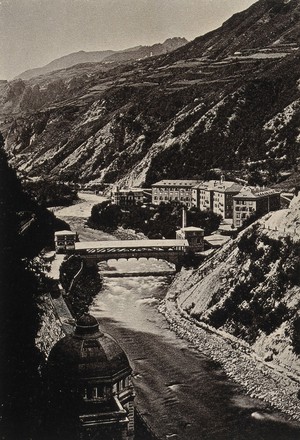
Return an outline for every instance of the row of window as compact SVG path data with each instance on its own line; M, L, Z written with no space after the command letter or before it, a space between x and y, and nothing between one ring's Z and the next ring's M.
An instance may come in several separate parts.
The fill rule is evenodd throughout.
M154 200L157 201L157 200L164 201L162 200L168 201L168 200L172 201L171 200L177 201L181 200L179 201L190 201L190 198L188 197L180 197L180 200L179 197L174 197L170 196L172 197L164 196L166 197L161 196L157 197L158 196L154 196Z
M114 393L119 394L119 393L130 385L130 380L128 376L120 381L115 384L114 384L112 389L108 386L100 385L96 385L92 387L88 387L84 388L83 393L83 398L86 400L93 400L97 399L100 400L104 398L110 397L111 393Z
M236 206L235 211L237 212L242 211L246 211L253 212L255 210L254 207L250 207L244 206L242 207Z
M166 192L170 191L171 192L175 191L180 192L178 191L183 192L189 191L192 189L186 188L179 188L175 187L171 187L169 188L154 188L153 190L155 193L164 191Z
M253 206L254 202L253 201L243 200L236 200L234 201L236 205L246 205Z

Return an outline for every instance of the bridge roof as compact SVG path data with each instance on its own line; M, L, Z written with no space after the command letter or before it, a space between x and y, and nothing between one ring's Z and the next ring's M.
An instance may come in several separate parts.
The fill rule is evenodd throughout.
M175 239L157 240L154 239L150 240L125 240L103 241L97 241L75 242L75 250L95 249L118 248L141 248L150 247L157 248L155 247L166 248L184 246L188 246L188 241L181 239Z

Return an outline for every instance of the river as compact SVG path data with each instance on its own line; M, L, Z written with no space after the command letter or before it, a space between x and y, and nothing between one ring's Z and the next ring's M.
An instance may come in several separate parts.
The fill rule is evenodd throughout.
M95 300L90 311L99 321L102 330L112 335L119 343L128 355L133 371L133 380L136 392L136 405L141 413L159 437L163 439L196 440L295 440L300 438L300 425L286 420L281 414L270 409L261 401L246 396L241 388L226 376L221 367L193 348L188 342L181 340L170 330L164 316L158 312L158 304L164 297L171 278L163 276L148 277L105 278L103 288ZM142 260L112 261L108 263L117 270L127 272L141 268L142 272L167 268L162 262ZM76 218L69 217L74 213L67 211L68 216L58 215L78 228L85 237L109 239L109 235L83 227L83 223Z
M163 315L158 312L158 302L164 298L169 281L167 277L149 277L111 278L105 279L103 290L99 294L91 308L91 313L98 318L101 328L112 335L125 350L130 360L134 373L133 378L136 391L136 404L139 409L156 433L163 438L186 440L206 439L217 440L269 439L288 440L300 438L300 424L286 422L280 414L273 412L262 402L244 395L242 389L228 378L219 366L197 351L188 343L179 339L175 334L168 329L168 325ZM112 261L111 265L118 270L127 272L140 267L144 271L145 267L157 271L161 263L154 260Z

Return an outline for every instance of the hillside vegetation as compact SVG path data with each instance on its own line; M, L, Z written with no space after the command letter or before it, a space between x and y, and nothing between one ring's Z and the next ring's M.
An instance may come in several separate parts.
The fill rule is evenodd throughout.
M178 291L178 306L197 321L207 324L221 331L228 333L249 344L262 358L282 365L300 374L300 331L299 319L300 290L300 196L294 198L291 208L269 214L240 233L237 239L223 248L197 270L179 275L171 289Z
M246 179L256 171L258 181L267 184L280 182L288 173L297 173L299 155L300 77L300 54L299 45L300 23L300 6L298 0L260 0L245 11L233 16L218 29L200 37L172 52L138 61L127 60L109 63L94 63L82 64L25 81L21 79L0 85L1 127L6 139L6 149L13 165L30 176L38 176L43 173L61 180L88 182L118 182L122 184L148 185L162 178L194 178L215 167L236 172Z
M9 167L4 151L0 147L0 274L0 401L1 437L5 439L40 439L39 432L41 416L41 397L42 385L40 370L45 360L43 355L35 344L35 339L40 328L42 319L40 307L40 295L50 291L51 286L40 265L35 258L44 247L53 244L53 237L55 229L65 229L67 225L62 221L56 219L53 214L41 207L24 192L14 170Z

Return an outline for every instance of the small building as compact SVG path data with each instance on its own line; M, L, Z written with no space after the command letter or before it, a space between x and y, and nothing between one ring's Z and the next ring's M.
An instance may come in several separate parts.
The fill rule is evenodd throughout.
M144 202L144 192L142 188L138 188L122 189L116 188L112 193L112 203L117 205L124 206L130 206L135 205L139 203L143 204Z
M125 353L113 338L99 329L98 321L92 316L85 313L78 321L74 333L67 335L56 343L49 354L46 371L46 378L48 385L49 417L53 432L54 438L78 440L99 439L134 440L134 411L133 402L135 394L131 380L131 368Z
M220 247L227 243L227 242L232 239L228 236L226 236L218 234L212 234L212 235L204 237L204 240L207 246L211 249L215 249Z
M163 202L167 203L172 201L180 203L184 205L189 208L193 206L192 194L193 188L199 181L195 180L185 180L163 180L156 183L152 185L152 204L157 205Z
M75 250L75 243L77 240L77 236L76 232L74 232L67 230L64 230L60 231L56 231L54 235L55 245L55 249L57 253L62 253Z
M183 227L179 230L176 231L176 239L183 239L188 241L189 245L189 249L193 251L194 252L202 252L204 249L204 231L202 228L191 226L187 227Z
M250 215L255 213L259 216L262 216L266 214L271 211L274 211L280 209L280 191L273 189L268 189L256 187L244 187L237 195L233 196L233 224L235 228L242 226L245 219L249 217Z

